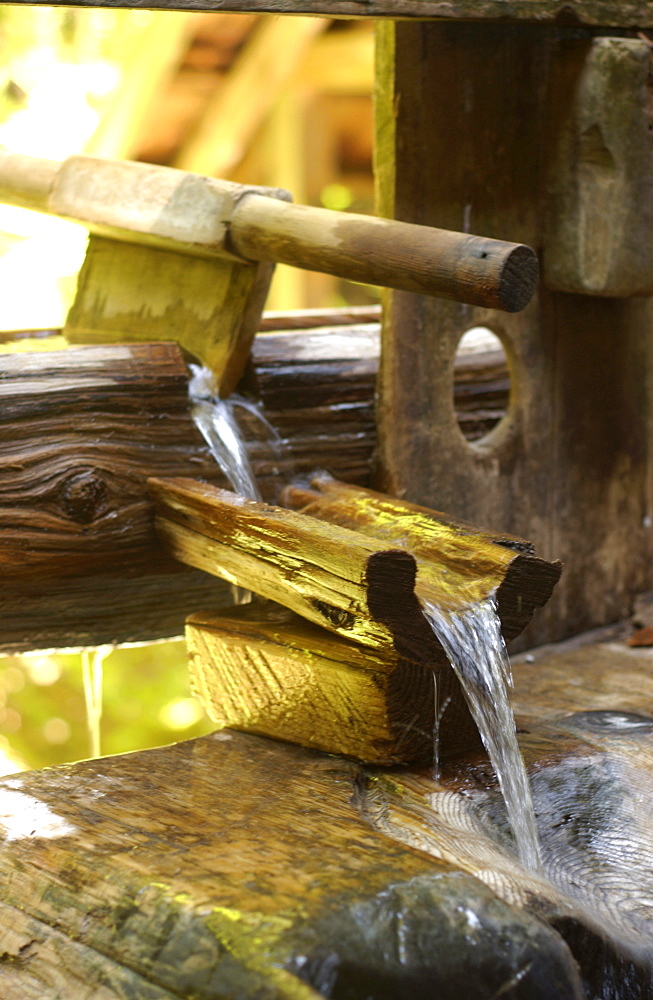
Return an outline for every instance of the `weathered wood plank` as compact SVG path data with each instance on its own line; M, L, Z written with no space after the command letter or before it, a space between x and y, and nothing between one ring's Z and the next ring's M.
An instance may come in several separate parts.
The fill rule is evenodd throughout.
M653 719L641 717L650 705L651 652L635 652L615 643L567 652L534 652L537 665L515 664L515 680L523 730L520 739L531 776L550 883L525 872L511 855L499 793L485 763L475 755L448 765L440 783L417 771L380 772L258 737L229 732L163 749L25 774L0 781L0 825L6 838L0 857L2 918L10 907L21 908L4 950L10 955L33 939L57 940L57 968L75 968L74 958L91 950L152 988L202 1000L224 994L314 1000L329 987L332 995L383 1000L409 991L415 998L472 996L488 1000L500 991L511 1000L567 1000L618 993L628 1000L646 1000L652 985L651 927L653 918L648 807L653 775ZM0 967L9 985L17 970L7 959ZM57 993L43 993L44 1000L61 1000Z
M227 587L196 572L189 575L157 545L146 475L182 472L221 482L222 478L189 416L186 367L175 344L75 348L71 350L3 356L0 366L0 557L3 613L0 642L3 651L157 638L181 633L189 601L230 603Z
M157 504L157 528L172 554L188 564L216 574L279 603L344 638L371 647L375 654L367 664L361 651L294 624L270 620L258 609L230 612L227 618L203 615L189 620L187 634L197 688L213 718L221 723L372 761L429 759L436 713L440 716L440 745L445 756L479 742L459 685L445 655L422 616L423 602L450 609L465 608L499 592L504 635L510 639L524 629L536 607L548 600L561 567L515 551L428 512L326 478L315 480L316 491L289 488L284 499L302 514L270 507L188 481L149 481ZM435 685L424 677L424 667L435 671ZM528 547L513 538L512 545ZM411 563L400 563L402 553Z
M3 779L0 785L4 847L0 855L0 895L4 905L18 907L31 919L53 927L71 941L70 949L93 949L164 991L204 1000L218 996L262 997L266 1000L315 1000L324 994L381 1000L407 992L419 1000L437 995L451 999L467 991L481 1000L490 1000L500 989L511 1000L580 1000L582 992L576 966L560 934L545 923L560 918L584 928L577 909L557 896L540 906L544 919L533 914L537 888L524 907L502 901L494 891L457 867L375 830L359 810L356 785L364 786L365 774L355 765L257 737L227 732L177 746ZM585 927L591 942L598 935Z
M0 991L7 1000L83 1000L172 1000L179 995L153 983L93 948L78 943L55 927L31 917L18 908L0 902Z
M274 606L266 607L257 602L220 612L193 613L186 621L186 636L192 689L220 728L231 727L382 765L432 759L435 703L433 674L390 651L365 649ZM442 701L448 695L453 711L444 713L440 743L443 757L478 745L479 737L458 691L454 692L457 683L450 668L435 671Z
M408 552L385 547L378 540L277 507L266 505L190 479L151 479L147 482L155 504L157 530L170 555L186 563L216 575L285 606L305 618L348 639L376 649L396 649L420 662L444 666L443 652L432 635L414 593L415 561Z
M497 21L505 24L531 22L538 24L556 23L573 27L578 25L614 27L653 27L653 15L650 0L149 0L150 6L155 9L244 11L252 13L289 14L316 14L334 18L409 18L446 20ZM139 7L139 0L78 0L78 6ZM50 5L58 6L65 0L50 0ZM18 3L25 3L29 0L14 0ZM37 4L47 0L36 0Z
M437 603L440 607L470 605L495 594L505 639L512 639L527 626L536 608L542 607L550 597L561 571L561 563L550 563L535 557L531 543L505 534L479 530L435 511L340 482L326 475L312 476L309 488L291 485L280 495L282 503L305 514L348 528L410 552L417 560L416 592L419 598Z

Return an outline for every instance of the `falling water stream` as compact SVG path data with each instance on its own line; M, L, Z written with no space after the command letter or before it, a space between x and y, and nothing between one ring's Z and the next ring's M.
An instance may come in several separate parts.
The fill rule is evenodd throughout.
M213 373L205 367L190 365L192 377L189 383L189 397L191 404L191 414L211 453L227 480L236 492L250 499L261 501L262 497L248 455L247 449L235 416L235 408L240 407L249 411L265 426L272 439L276 434L257 406L240 396L234 394L225 399L220 398ZM248 604L251 600L251 592L233 585L232 592L234 604Z
M89 750L91 758L98 758L101 754L101 723L103 703L103 685L104 661L114 647L110 644L100 646L90 650L82 650L81 659L83 683L89 739Z
M426 601L423 606L424 613L442 646L461 684L470 710L496 773L516 843L519 858L528 869L537 872L541 870L541 858L531 791L516 737L516 726L509 698L512 681L510 662L502 635L495 601L492 597L458 611L446 611Z
M207 368L191 365L192 377L189 384L189 393L192 417L220 468L236 492L251 499L258 500L262 499L234 413L234 407L239 406L248 409L264 420L258 410L244 398L233 395L226 399L221 399L218 394L213 373Z

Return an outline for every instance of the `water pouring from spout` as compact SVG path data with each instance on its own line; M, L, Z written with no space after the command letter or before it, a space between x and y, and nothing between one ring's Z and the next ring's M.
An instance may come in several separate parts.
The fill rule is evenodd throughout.
M500 628L500 621L493 596L458 611L447 611L427 601L423 603L424 613L441 644L462 686L468 705L497 776L520 859L527 868L535 872L541 871L541 858L531 791L516 737L516 726L509 698L512 681L510 662Z

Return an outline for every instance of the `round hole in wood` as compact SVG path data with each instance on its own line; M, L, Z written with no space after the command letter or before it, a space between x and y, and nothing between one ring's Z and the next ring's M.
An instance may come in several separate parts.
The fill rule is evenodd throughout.
M474 326L467 330L459 341L454 361L454 381L453 385L454 405L459 427L466 440L471 443L477 443L486 438L505 417L509 408L511 385L508 359L501 340L488 326Z

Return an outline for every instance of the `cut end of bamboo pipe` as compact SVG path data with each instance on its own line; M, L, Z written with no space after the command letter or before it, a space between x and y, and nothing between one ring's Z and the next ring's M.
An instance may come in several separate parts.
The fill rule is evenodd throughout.
M525 245L516 245L506 255L499 282L499 296L502 310L509 312L519 312L527 306L533 295L539 276L539 263L535 252L529 247Z

